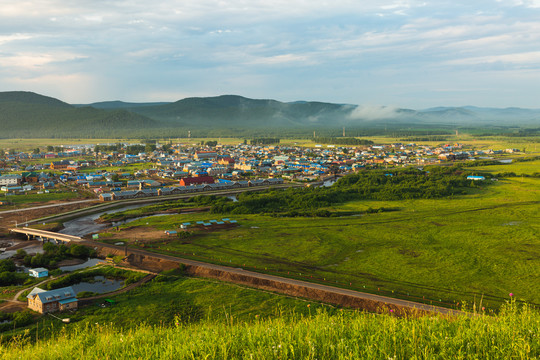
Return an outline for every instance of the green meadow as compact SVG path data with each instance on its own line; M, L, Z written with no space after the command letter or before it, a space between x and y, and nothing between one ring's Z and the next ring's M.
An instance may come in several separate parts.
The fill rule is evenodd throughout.
M180 223L216 219L227 217L238 221L239 227L218 230L192 230L188 237L180 239L163 238L145 246L147 250L297 278L365 291L452 307L465 302L496 308L513 292L519 300L540 304L540 291L536 285L540 279L540 179L533 177L513 177L494 181L488 186L469 190L469 194L439 199L424 199L385 201L364 200L345 203L327 210L348 215L333 217L277 217L265 215L242 215L202 213L152 217L129 223L125 227L139 226L143 228L165 230L178 229ZM367 213L369 209L379 209L385 207L398 211Z

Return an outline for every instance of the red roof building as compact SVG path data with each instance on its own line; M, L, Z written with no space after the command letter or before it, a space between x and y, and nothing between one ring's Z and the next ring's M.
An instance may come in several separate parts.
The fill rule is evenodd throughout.
M182 178L179 183L181 187L182 186L196 185L203 184L212 184L215 182L213 177L209 176L200 176L198 177L190 177Z

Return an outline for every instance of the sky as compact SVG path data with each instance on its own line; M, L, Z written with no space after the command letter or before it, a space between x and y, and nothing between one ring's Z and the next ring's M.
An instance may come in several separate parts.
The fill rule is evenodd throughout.
M135 102L176 101L186 97L234 94L252 98L292 101L302 100L367 105L381 105L420 109L437 106L540 107L540 0L441 0L427 1L405 0L154 0L16 0L0 0L0 91L31 91L72 103L87 103L112 100Z

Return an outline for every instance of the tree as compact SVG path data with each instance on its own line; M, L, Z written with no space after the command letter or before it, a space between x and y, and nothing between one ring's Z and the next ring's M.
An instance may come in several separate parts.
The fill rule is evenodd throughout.
M1 286L5 286L14 285L15 284L17 280L14 272L5 271L0 273L0 284Z
M14 262L12 260L8 259L3 259L5 260L0 260L0 272L12 272L16 271L16 267Z
M47 152L52 152L54 151L54 147L52 145L48 145L46 149L47 149Z
M80 245L75 244L70 247L70 254L75 257L81 258L85 258L89 256L90 251L87 247Z
M33 151L34 154L39 154L40 153L40 149L39 148L35 148Z

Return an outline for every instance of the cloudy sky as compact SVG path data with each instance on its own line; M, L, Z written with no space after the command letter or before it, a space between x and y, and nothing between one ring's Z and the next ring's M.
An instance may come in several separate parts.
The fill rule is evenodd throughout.
M175 101L185 97L236 94L254 98L270 98L282 101L311 100L344 103L399 106L418 109L440 105L452 106L469 105L501 107L513 106L540 108L540 0L437 0L431 1L401 0L143 0L0 0L0 91L25 90L55 97L70 103L87 103L106 100L143 101Z

